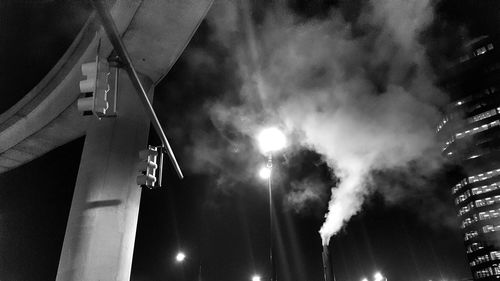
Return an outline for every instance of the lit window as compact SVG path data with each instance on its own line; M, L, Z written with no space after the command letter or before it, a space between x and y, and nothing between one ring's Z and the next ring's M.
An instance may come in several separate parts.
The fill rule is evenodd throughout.
M475 54L478 56L483 54L487 52L487 51L486 47L483 47L476 49Z
M500 275L500 265L496 264L495 263L492 267L493 269L494 275Z
M473 195L486 193L495 190L499 189L499 186L500 182L496 182L494 183L489 185L485 185L478 187L472 188L471 190Z
M467 118L467 120L469 123L473 123L484 119L488 118L497 114L497 110L495 109L493 109L476 115L469 118ZM487 128L487 125L486 126Z
M492 226L494 225L486 225L481 229L483 229L483 233L495 232L500 231L500 225Z
M493 275L493 271L492 269L488 267L488 268L477 271L475 273L476 278L482 278L486 277L491 276Z
M490 219L499 217L500 215L500 214L499 210L491 210L487 211L481 212L479 214L479 219L482 220ZM493 203L487 202L486 205L490 205Z
M470 130L466 130L465 132L458 133L454 136L458 139L462 138L469 135L473 135L491 128L500 125L500 121L499 120L495 120L495 121L488 123L490 124L485 124L479 127L476 127Z
M475 242L471 244L467 247L467 253L471 253L475 251L480 250L484 248L482 244L478 242Z
M500 251L492 251L491 253L490 251L491 260L496 260L500 259Z
M475 203L471 202L470 203L465 206L461 207L459 211L459 216L461 216L471 211L474 207L474 204Z
M465 235L465 236L464 240L466 241L476 237L478 236L478 232L474 230L474 231L467 232Z
M496 170L487 171L486 173L483 173L476 175L468 177L468 181L471 183L473 183L485 180L491 178L495 176L500 175L500 169L496 169Z
M486 254L486 255L479 256L475 258L475 259L470 262L470 265L473 266L489 261L490 261L490 256Z

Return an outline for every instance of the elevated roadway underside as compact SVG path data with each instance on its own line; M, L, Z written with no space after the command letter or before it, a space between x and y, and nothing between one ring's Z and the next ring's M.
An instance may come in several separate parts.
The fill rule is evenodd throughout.
M81 115L76 106L76 101L80 94L78 84L83 78L80 71L80 65L93 59L98 41L102 37L102 47L106 55L111 54L112 48L94 15L91 16L64 55L46 76L22 99L0 116L0 174L30 161L48 152L53 149L85 134L90 117ZM212 0L117 0L110 11L138 72L147 77L156 85L165 76L182 52L208 10Z

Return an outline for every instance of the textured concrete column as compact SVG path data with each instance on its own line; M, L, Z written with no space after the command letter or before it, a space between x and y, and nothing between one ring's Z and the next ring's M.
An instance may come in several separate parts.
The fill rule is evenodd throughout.
M147 117L125 71L121 71L118 99L118 117L98 119L92 116L87 117L93 119L87 132L69 217L57 275L57 281L116 281L129 281L133 254L141 190L136 184L138 151L146 148L149 126ZM147 90L151 83L145 84ZM153 92L151 88L150 98Z

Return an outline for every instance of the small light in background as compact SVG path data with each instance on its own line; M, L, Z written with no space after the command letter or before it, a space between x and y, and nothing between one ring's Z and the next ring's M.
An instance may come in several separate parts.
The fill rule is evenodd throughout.
M255 275L251 277L253 278L250 280L255 281L261 281L261 277L259 275Z
M180 263L184 261L186 257L186 255L182 252L178 252L175 258L176 260L176 262Z
M376 272L374 275L374 281L380 281L384 280L384 279L383 275L379 272Z

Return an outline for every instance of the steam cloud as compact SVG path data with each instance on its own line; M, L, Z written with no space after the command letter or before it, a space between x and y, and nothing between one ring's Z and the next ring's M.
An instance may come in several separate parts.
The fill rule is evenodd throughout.
M297 142L321 154L340 180L338 186L331 189L331 198L325 220L320 232L324 246L339 231L348 220L360 210L366 197L378 187L372 183L371 172L404 168L413 163L431 170L439 160L439 153L436 149L434 127L439 116L437 105L445 101L442 95L433 85L433 78L426 60L425 49L419 41L420 33L434 20L430 0L373 0L365 3L355 20L345 20L341 8L331 10L327 19L305 19L284 11L284 7L270 9L257 28L253 24L246 1L217 1L208 20L216 29L214 38L228 48L233 48L241 79L240 103L229 102L225 99L210 105L212 118L222 123L230 123L245 134L252 135L259 124L271 120L282 123L288 131L300 136ZM301 204L308 198L316 198L312 190L299 192L296 198L291 194L290 202ZM239 26L246 40L235 35L234 26Z

